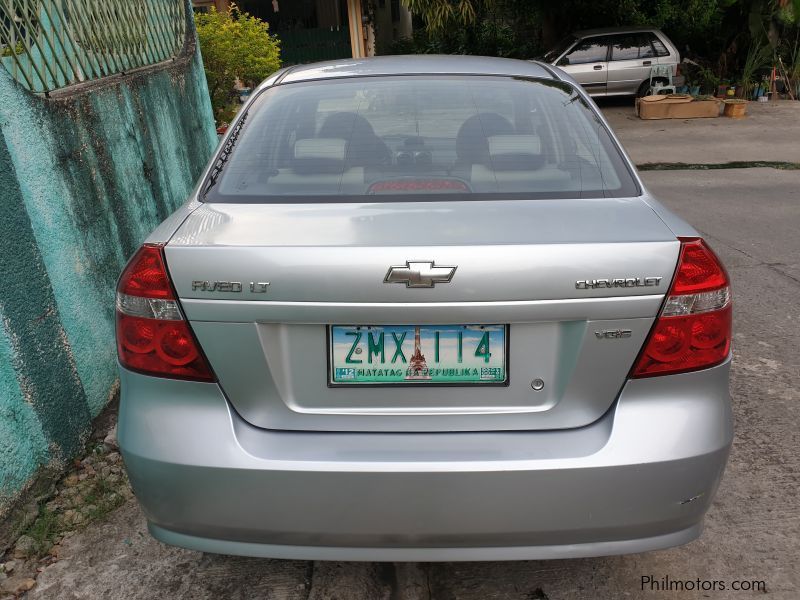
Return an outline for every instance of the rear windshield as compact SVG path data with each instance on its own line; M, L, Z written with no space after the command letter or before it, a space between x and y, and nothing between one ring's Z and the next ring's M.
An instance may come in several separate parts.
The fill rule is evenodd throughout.
M396 200L483 199L621 197L638 195L638 188L619 151L593 110L570 85L560 82L503 77L455 76L401 76L355 78L286 84L265 90L254 102L205 184L206 201L242 203L330 202Z

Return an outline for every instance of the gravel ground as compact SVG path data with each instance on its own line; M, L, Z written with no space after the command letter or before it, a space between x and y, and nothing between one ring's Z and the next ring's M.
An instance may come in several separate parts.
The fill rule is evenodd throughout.
M82 533L84 529L103 521L123 504L132 502L133 494L130 488L116 441L113 415L110 416L110 430L89 444L89 450L85 457L75 461L70 471L57 485L51 498L40 507L38 517L19 538L14 546L0 561L0 598L11 597L28 591L35 585L38 574L60 559L71 538Z

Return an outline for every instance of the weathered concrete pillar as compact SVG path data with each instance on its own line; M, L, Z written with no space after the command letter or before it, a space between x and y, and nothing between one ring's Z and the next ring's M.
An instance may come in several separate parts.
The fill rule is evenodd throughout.
M362 5L361 0L347 0L348 17L352 54L352 58L362 58L367 56L366 44L363 20Z

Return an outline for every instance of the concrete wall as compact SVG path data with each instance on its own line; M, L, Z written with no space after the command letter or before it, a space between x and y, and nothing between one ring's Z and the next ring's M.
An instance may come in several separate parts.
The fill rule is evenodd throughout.
M104 407L117 377L113 327L115 281L126 261L150 231L186 198L217 142L201 57L195 46L193 24L188 12L189 33L183 52L176 60L137 72L63 89L48 98L31 95L0 68L0 411L0 550L4 543L3 525L11 510L42 475L55 473L82 448L92 419Z

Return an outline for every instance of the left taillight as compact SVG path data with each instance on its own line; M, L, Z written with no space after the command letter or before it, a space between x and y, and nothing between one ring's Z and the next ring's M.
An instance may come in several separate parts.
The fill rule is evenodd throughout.
M215 381L214 376L192 332L181 311L165 263L162 244L144 244L132 258L121 275L117 288L116 299L116 336L119 361L124 368L154 376L201 381Z

